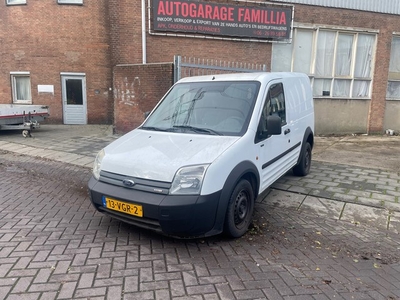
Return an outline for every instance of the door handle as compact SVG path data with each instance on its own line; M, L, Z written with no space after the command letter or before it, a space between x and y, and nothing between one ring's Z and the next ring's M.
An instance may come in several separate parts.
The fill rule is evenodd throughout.
M290 133L290 129L286 129L284 132L285 136L286 135Z

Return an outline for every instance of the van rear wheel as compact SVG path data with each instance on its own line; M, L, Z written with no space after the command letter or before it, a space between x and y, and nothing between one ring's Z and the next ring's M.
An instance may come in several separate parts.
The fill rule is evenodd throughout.
M254 194L252 186L248 180L241 179L234 189L231 195L229 202L225 219L225 233L230 236L236 238L241 236L246 233L251 222L254 208Z
M293 166L293 171L294 175L299 176L305 176L309 174L310 168L311 166L312 150L310 143L306 142L304 151L300 160L298 164L294 167Z

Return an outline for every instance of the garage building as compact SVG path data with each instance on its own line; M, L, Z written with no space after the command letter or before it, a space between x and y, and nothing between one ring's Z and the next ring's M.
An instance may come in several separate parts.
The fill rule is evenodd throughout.
M142 122L146 111L151 110L160 98L179 77L220 72L253 71L296 71L308 74L313 87L317 134L381 133L388 129L400 131L400 3L396 0L361 0L345 1L325 0L229 1L105 0L5 0L0 5L0 103L41 104L50 106L51 117L46 122L62 124L113 124L118 132L128 131Z

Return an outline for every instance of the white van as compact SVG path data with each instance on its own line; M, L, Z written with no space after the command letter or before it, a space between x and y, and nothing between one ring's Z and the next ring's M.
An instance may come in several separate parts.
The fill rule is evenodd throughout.
M95 161L92 177L89 182L91 200L96 209L120 220L168 235L185 238L214 235L223 232L232 237L239 237L246 233L251 222L256 198L279 178L292 169L294 174L301 176L307 175L310 169L312 148L314 143L314 114L312 93L309 79L305 74L295 73L262 73L211 75L185 78L179 81L171 88L146 119L142 125L118 139L100 151Z

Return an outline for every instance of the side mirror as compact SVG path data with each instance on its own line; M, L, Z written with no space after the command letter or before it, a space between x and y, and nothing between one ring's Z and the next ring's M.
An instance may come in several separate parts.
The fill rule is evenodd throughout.
M148 111L144 113L144 119L148 119L147 118L149 115L151 111Z
M281 123L282 121L280 117L276 115L270 115L272 116L268 116L266 122L266 126L268 135L280 135L282 131Z

